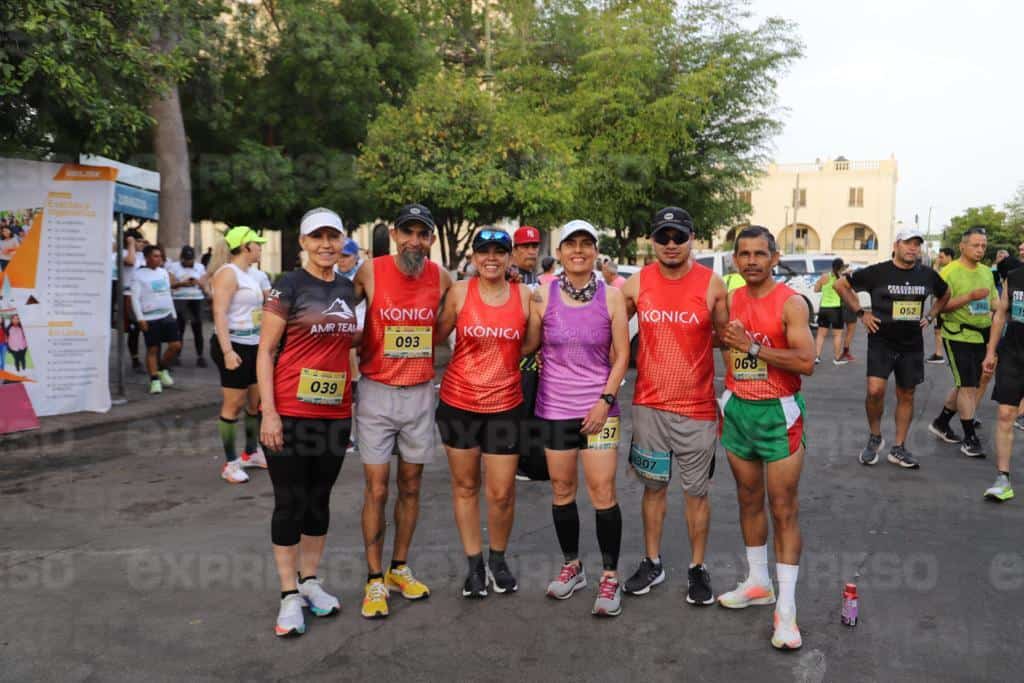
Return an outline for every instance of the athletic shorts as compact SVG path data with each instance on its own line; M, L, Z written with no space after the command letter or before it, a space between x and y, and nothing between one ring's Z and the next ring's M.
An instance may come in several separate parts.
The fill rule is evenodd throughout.
M146 321L148 329L144 333L144 339L147 348L159 347L161 344L177 342L181 341L176 320L173 316L169 315L157 320Z
M671 463L673 459L679 471L684 492L689 495L699 497L707 496L710 480L714 472L718 430L718 420L695 420L685 416L644 406L634 405L632 409L632 420L633 432L629 460L634 471L648 488L662 488L670 482L672 470Z
M841 306L841 318L844 325L855 324L858 320L856 315L844 302Z
M1004 354L999 354L995 375L995 383L992 394L992 399L1001 405L1018 406L1024 398L1024 356L1017 354Z
M220 378L220 383L223 388L236 389L246 389L250 386L257 384L257 375L256 364L258 345L244 345L232 341L232 349L241 357L241 363L239 367L233 370L227 370L224 363L224 358L219 341L215 335L210 340L211 351L210 355L219 370Z
M842 315L839 307L830 307L826 308L822 307L819 311L817 320L819 328L832 329L843 329Z
M721 432L721 443L727 451L745 460L760 460L766 462L773 462L790 456L806 443L804 430L805 404L801 394L774 399L762 400L748 400L740 398L728 390L722 395L723 417Z
M924 381L924 356L923 351L905 351L895 350L883 339L879 338L875 335L869 335L867 361L867 376L885 379L894 373L897 386L903 389L912 389Z
M352 425L351 418L301 418L293 416L282 415L283 448L280 452L268 451L267 455L279 458L283 456L312 457L329 456L340 460L344 459L349 443Z
M982 365L986 352L987 344L981 343L965 342L943 338L943 344L956 387L976 388L980 386L980 381L982 373Z
M461 449L479 448L483 454L518 455L521 425L521 405L507 411L493 413L479 413L464 410L440 401L435 416L442 443L450 448Z
M558 451L573 450L617 450L621 436L621 419L617 416L610 416L606 422L604 428L597 435L586 435L581 432L583 418L567 420L550 420L542 418L535 420L532 427L541 431L541 438L545 449Z
M360 458L364 464L376 465L389 463L396 444L402 460L407 463L424 464L432 459L436 446L434 415L436 398L433 381L406 387L397 387L381 383L363 376L360 381L357 415L359 447Z

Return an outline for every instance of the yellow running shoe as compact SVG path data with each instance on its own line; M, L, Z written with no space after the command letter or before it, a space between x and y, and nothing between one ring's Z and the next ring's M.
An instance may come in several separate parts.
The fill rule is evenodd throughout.
M373 579L366 584L361 610L362 617L370 619L383 618L389 615L388 600L389 594L384 582L382 579Z
M418 600L428 598L430 594L429 588L413 576L411 569L408 565L403 564L397 568L388 570L385 576L386 585L389 591L392 590L400 592L406 599L413 600Z

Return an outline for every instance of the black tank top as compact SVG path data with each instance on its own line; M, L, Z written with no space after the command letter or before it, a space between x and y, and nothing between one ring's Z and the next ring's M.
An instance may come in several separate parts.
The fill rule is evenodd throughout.
M1010 272L1007 277L1005 287L1007 291L1008 304L1007 319L1008 323L1005 334L999 345L1000 354L1012 353L1018 358L1024 359L1024 266Z

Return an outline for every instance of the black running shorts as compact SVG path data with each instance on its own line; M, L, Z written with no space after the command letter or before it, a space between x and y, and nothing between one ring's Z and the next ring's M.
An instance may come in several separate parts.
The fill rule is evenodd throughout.
M157 320L146 321L147 329L143 334L147 348L158 347L164 343L171 343L181 341L176 319L169 315Z
M840 307L819 308L817 321L820 328L831 329L841 329L845 326L842 321L842 315Z
M257 384L256 362L258 345L245 345L232 342L232 348L241 357L241 363L239 367L233 370L226 370L224 356L217 338L214 334L210 339L211 350L210 354L220 373L221 384L222 388L239 389L246 389L250 386Z
M467 411L440 401L435 416L443 444L451 448L460 449L468 449L479 448L482 453L502 455L518 455L521 426L521 405L508 411L494 413L482 413Z
M871 334L869 338L867 360L867 376L888 379L891 373L895 376L896 386L905 389L912 389L924 381L924 356L923 351L903 351L894 349L883 339Z
M1018 406L1024 398L1024 358L1016 354L999 354L995 375L995 384L992 394L992 399L1001 405Z

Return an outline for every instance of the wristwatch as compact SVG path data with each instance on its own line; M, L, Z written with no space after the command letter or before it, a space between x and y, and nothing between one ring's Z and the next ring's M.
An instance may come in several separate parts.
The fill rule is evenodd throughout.
M866 313L866 309L862 308L858 310L855 314L857 318L863 318Z
M748 352L748 356L756 359L762 348L760 344L756 342L752 342L749 348Z
M612 394L603 394L599 397L603 400L610 406L614 405L616 401L616 397Z
M934 320L933 316L929 314L925 316L925 320L930 324L934 322Z

